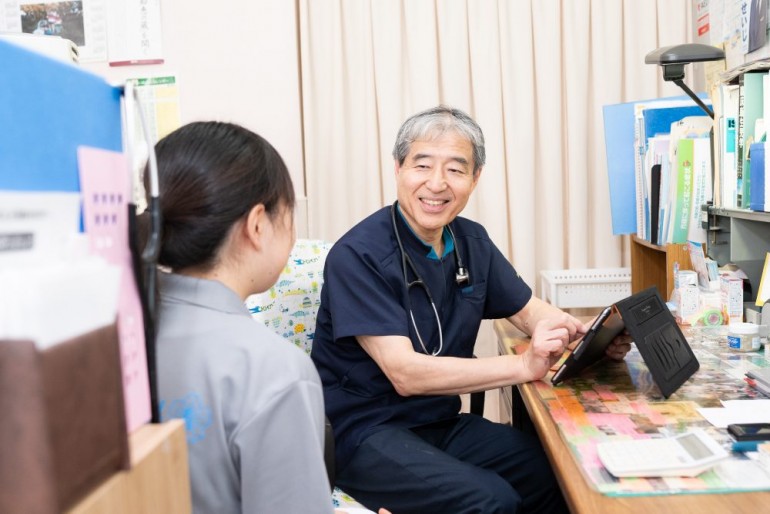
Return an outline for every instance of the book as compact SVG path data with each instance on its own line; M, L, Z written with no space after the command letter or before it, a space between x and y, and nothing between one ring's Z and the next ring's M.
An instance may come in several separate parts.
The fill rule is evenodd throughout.
M737 207L736 187L737 183L737 134L738 100L739 86L735 84L723 84L720 89L722 112L718 125L720 129L720 134L718 138L718 149L717 154L719 165L719 176L715 178L715 186L719 186L719 195L714 198L719 201L718 206L730 209Z
M666 102L677 102L694 105L693 101L686 95L666 98L643 100L603 106L602 110L610 201L613 234L631 234L637 232L637 223L636 212L628 207L636 204L637 190L635 171L635 141L639 131L636 121L636 111L654 105L661 106ZM698 96L709 106L710 101L705 93Z
M683 243L687 241L690 218L690 211L692 203L692 187L694 139L686 138L679 140L677 144L677 158L676 165L677 171L676 184L674 188L674 194L671 199L672 205L672 229L670 242L677 243Z
M658 234L659 234L660 208L661 173L661 164L656 164L652 166L651 177L650 206L650 242L653 244L660 244Z
M693 138L692 192L690 210L690 219L688 225L688 240L702 243L706 243L706 231L701 224L701 220L702 206L712 200L711 174L711 145L710 140L704 137Z
M766 142L759 142L751 145L749 152L749 166L752 178L750 182L750 201L749 208L754 211L764 211L766 199L765 194L765 170L767 165L766 158Z
M738 153L739 165L737 171L737 182L736 187L737 207L747 209L750 205L750 189L751 171L748 165L748 150L757 139L755 135L757 120L762 118L764 109L763 98L763 77L768 71L751 71L741 75L740 82L738 138Z

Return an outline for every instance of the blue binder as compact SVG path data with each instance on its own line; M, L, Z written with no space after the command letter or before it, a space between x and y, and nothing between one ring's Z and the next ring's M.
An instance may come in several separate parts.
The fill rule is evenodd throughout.
M55 60L4 41L0 41L0 60L3 70L0 76L0 190L79 192L77 146L84 145L122 152L121 89L108 84L103 78L64 62Z
M758 142L750 145L749 155L750 159L748 162L750 166L751 175L750 186L750 201L749 208L754 211L765 211L765 182L766 178L765 174L766 142Z

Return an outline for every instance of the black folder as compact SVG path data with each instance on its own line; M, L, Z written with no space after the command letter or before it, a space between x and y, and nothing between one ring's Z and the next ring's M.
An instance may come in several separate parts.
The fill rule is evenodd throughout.
M666 399L672 394L699 369L699 363L682 332L656 288L652 287L623 299L609 307L600 323L595 324L552 378L552 382L556 385L580 374L582 370L597 363L603 359L605 350L613 338L625 329L629 332L650 372L653 380Z

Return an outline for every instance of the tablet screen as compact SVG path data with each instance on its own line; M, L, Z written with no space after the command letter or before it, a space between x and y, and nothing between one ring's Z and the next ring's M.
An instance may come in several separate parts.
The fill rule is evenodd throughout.
M584 337L554 375L551 380L554 385L578 375L582 370L594 364L603 358L607 347L613 339L624 330L624 322L617 312L610 305L596 319Z

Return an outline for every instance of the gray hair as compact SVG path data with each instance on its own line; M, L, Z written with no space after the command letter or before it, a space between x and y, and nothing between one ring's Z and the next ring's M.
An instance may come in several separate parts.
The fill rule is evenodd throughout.
M471 144L473 148L474 174L485 164L485 147L484 138L481 128L471 117L461 110L439 105L439 106L417 113L406 120L399 130L392 154L395 159L401 166L409 152L411 145L414 141L428 139L453 131L466 138Z

